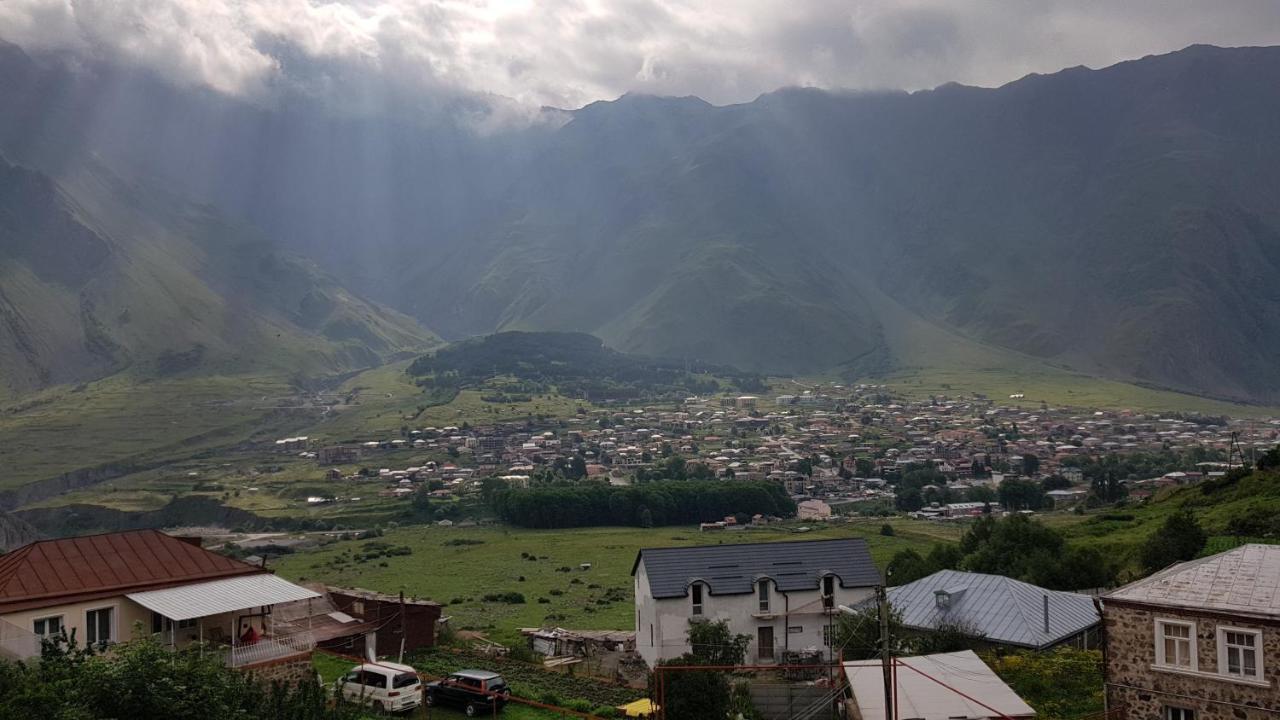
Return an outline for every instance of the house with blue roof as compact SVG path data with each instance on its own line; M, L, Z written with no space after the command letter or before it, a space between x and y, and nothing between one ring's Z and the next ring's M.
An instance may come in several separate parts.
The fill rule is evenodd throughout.
M843 539L642 549L634 562L636 642L637 653L650 665L689 652L688 629L690 621L726 621L733 633L752 636L747 658L749 664L769 664L781 661L788 652L820 652L831 655L831 635L840 606L853 606L872 599L883 582L864 539Z
M1076 593L1050 590L1003 576L953 570L941 570L922 579L887 591L889 603L900 615L903 626L909 631L923 633L945 629L959 629L986 644L1040 650L1066 645L1084 648L1098 648L1101 617L1092 597Z

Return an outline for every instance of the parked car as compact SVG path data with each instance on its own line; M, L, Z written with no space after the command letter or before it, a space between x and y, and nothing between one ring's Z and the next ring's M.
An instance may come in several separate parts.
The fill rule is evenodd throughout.
M340 681L340 693L348 700L380 708L386 712L398 712L411 710L422 704L423 686L415 669L407 665L389 662L362 663L351 669Z
M492 713L503 708L510 697L510 690L505 680L497 673L480 670L463 670L454 673L442 680L428 683L425 689L425 702L428 706L449 705L462 708L465 714L470 717Z

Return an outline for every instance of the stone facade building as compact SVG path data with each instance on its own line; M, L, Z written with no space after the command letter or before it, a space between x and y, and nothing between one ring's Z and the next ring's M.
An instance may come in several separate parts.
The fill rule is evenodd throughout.
M1103 615L1106 643L1106 694L1108 710L1124 720L1280 720L1280 545L1249 544L1217 555L1179 564L1103 596Z

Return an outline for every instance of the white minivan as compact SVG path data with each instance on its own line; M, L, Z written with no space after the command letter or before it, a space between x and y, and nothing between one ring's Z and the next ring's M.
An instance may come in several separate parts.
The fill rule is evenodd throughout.
M407 665L389 662L358 664L340 679L340 691L345 699L379 708L386 712L408 711L422 704L422 684L415 669Z

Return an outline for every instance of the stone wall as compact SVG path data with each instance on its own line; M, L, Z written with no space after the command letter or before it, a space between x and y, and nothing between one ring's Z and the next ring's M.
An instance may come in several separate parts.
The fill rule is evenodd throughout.
M260 682L268 685L277 682L294 685L304 682L316 682L310 652L244 667L240 669Z
M1128 720L1165 720L1165 708L1170 706L1194 710L1196 720L1280 720L1280 621L1262 622L1229 616L1123 604L1113 600L1106 603L1103 614L1106 637L1106 668L1108 709L1125 709L1119 716ZM1268 685L1249 684L1218 674L1218 625L1261 630L1263 634L1263 679ZM1169 619L1195 623L1197 671L1193 673L1156 669L1156 619Z

